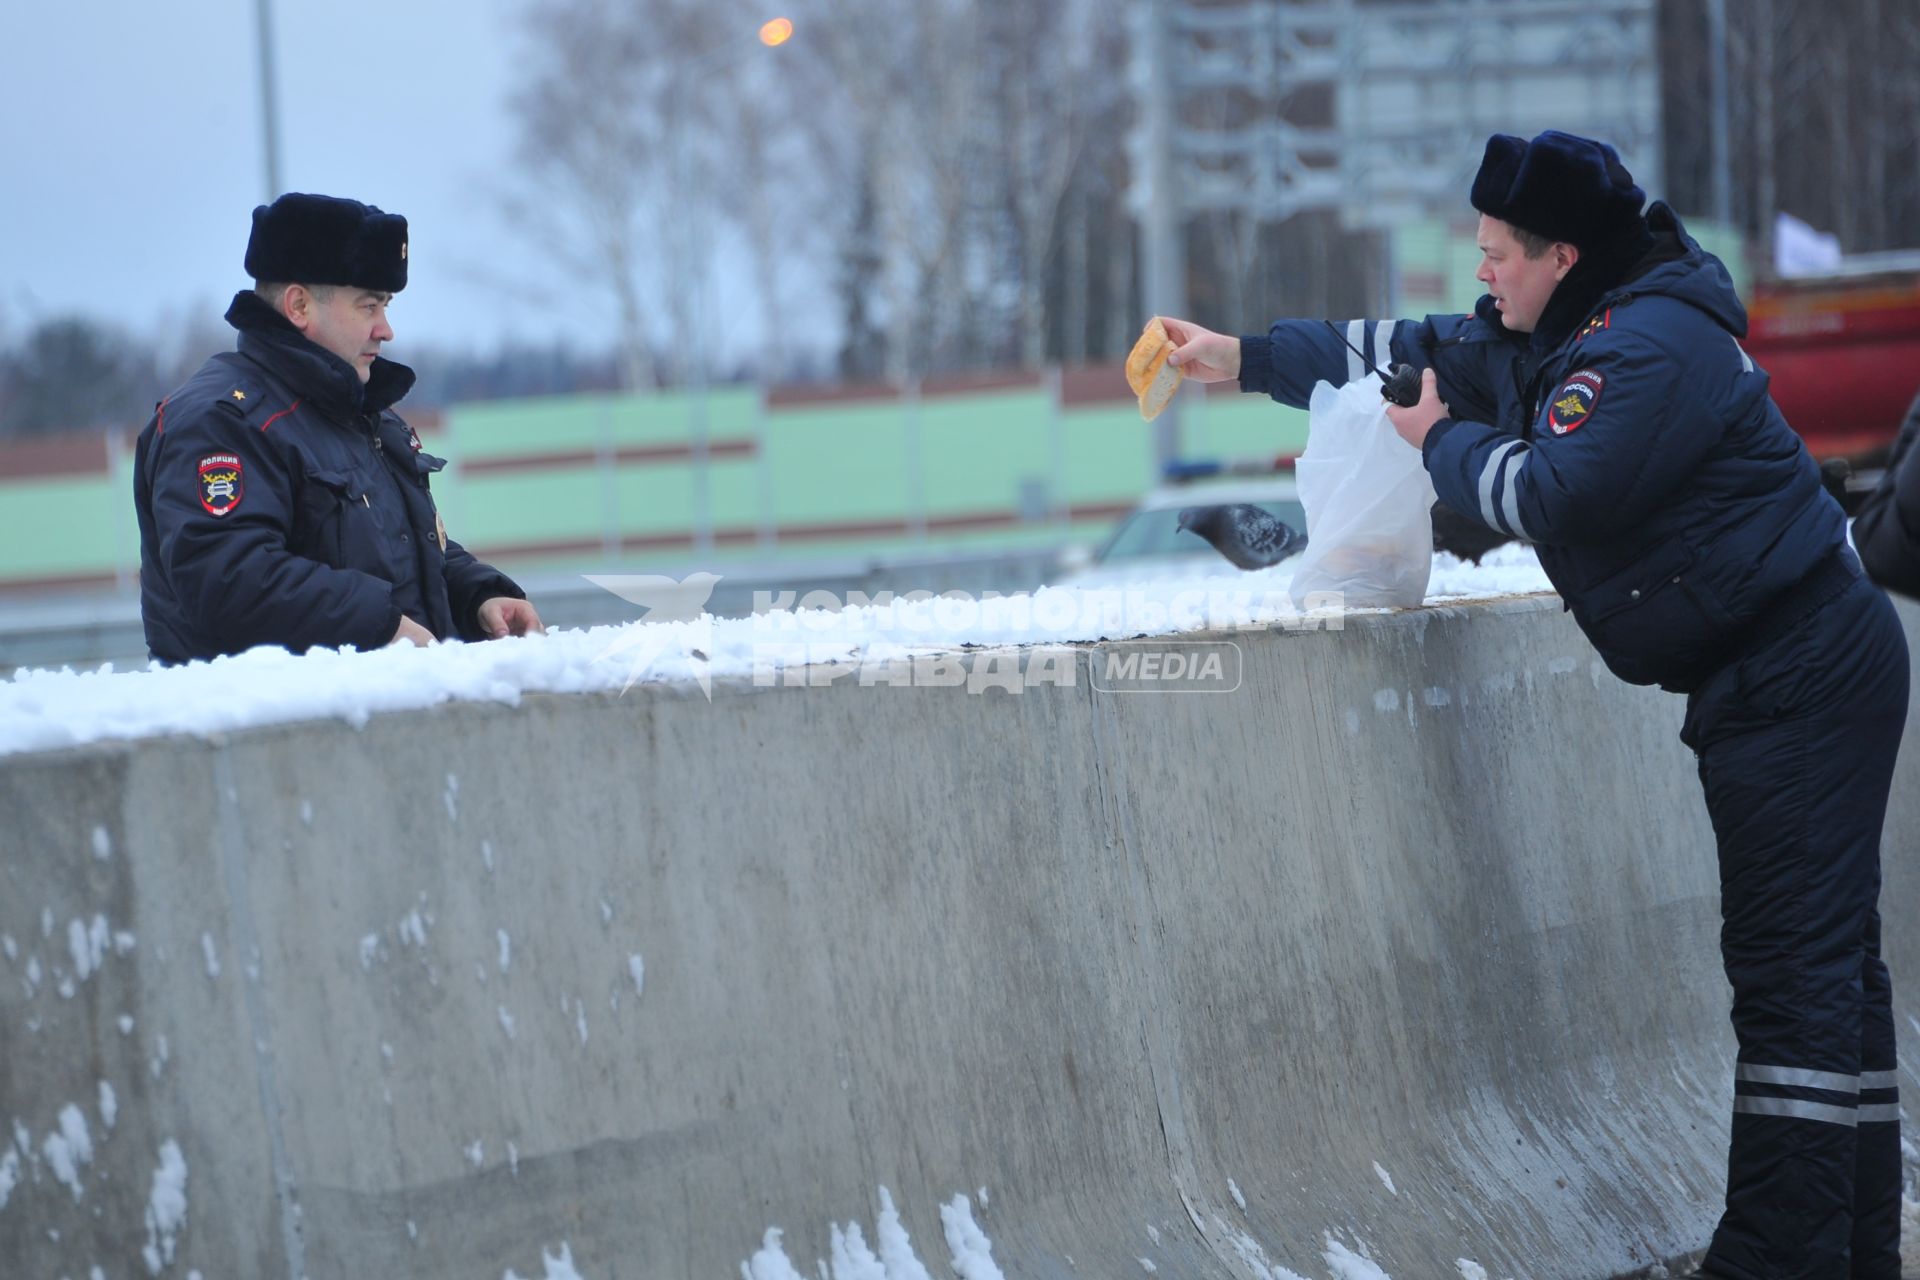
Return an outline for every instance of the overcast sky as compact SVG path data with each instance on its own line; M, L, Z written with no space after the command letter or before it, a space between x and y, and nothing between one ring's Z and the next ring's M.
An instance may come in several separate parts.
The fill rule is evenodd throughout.
M14 333L50 315L84 311L144 333L195 305L218 319L233 291L247 284L242 267L252 208L266 198L254 0L63 0L0 0L0 326ZM274 0L283 187L362 199L410 219L410 279L392 312L398 359L410 340L490 349L506 334L537 341L563 336L599 347L607 316L597 297L575 296L563 313L497 281L538 278L544 265L505 229L489 193L505 182L513 146L506 111L516 50L518 0L402 0L354 7L317 0Z

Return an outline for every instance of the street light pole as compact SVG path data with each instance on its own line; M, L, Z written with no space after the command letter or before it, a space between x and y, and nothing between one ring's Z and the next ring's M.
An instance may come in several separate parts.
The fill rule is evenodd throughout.
M689 332L681 335L682 350L688 353L682 370L688 402L691 465L693 472L693 544L696 557L710 554L714 545L711 510L710 439L708 416L705 298L708 264L704 256L709 243L697 233L698 221L692 214L692 158L683 116L674 129L675 191L680 231L675 248L676 274L682 278L681 297ZM684 104L687 94L676 95L678 103Z
M1184 227L1179 193L1175 190L1172 46L1176 31L1175 0L1146 0L1136 55L1144 61L1144 94L1139 103L1144 116L1142 160L1147 203L1138 223L1145 309L1149 315L1185 316L1186 312ZM1181 397L1171 399L1153 429L1155 473L1180 454Z
M272 0L256 0L256 19L260 76L261 110L266 185L265 202L272 203L282 191L280 175L277 100L272 19Z
M1728 38L1725 0L1708 0L1710 128L1712 149L1711 196L1714 218L1724 226L1732 221L1730 135L1728 89Z
M714 547L711 493L711 466L706 329L706 307L712 242L693 210L694 166L685 120L695 77L739 57L738 50L723 47L680 67L687 89L675 96L676 126L673 130L674 188L680 234L677 238L675 272L684 282L681 302L690 332L680 336L687 357L682 369L688 397L690 460L693 472L693 539L695 555L709 555ZM763 47L774 48L786 43L793 35L793 24L785 18L776 18L762 25L757 36Z

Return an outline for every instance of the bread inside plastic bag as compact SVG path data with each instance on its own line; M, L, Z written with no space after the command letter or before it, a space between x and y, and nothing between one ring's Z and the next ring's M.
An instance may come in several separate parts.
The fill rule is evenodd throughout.
M1308 544L1289 587L1290 598L1302 609L1340 605L1350 608L1415 606L1423 603L1432 565L1431 507L1436 495L1419 450L1399 437L1386 417L1379 376L1371 375L1337 388L1325 382L1317 383L1310 398L1309 445L1296 463L1297 489L1306 513Z

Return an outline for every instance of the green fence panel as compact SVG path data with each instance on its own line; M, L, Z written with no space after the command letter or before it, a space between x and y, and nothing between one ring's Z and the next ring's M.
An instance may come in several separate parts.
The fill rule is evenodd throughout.
M930 516L1018 511L1023 482L1036 481L1044 487L1048 481L1051 398L1042 390L933 398L920 405L927 510Z
M690 539L696 524L698 469L689 463L624 467L620 470L615 488L618 498L619 527L628 535L686 533ZM758 461L754 458L712 459L705 468L709 527L715 529L757 524Z
M1301 453L1307 441L1308 416L1306 411L1278 403L1267 396L1215 391L1203 397L1193 397L1191 403L1198 402L1194 411L1183 408L1181 453L1185 458L1238 460Z
M638 395L585 394L501 401L456 406L448 412L449 445L463 460L533 453L597 449L609 443L615 448L686 443L693 431L695 398L684 392L661 392ZM712 387L697 403L705 409L708 439L751 437L756 428L760 392L751 387Z
M906 518L909 460L903 409L899 401L836 404L770 411L767 416L765 452L772 476L773 517L781 525Z
M129 554L137 561L137 537L129 471L123 483L104 474L38 477L0 482L0 579L111 575Z
M1065 410L1062 417L1064 475L1060 482L1061 496L1070 505L1105 504L1133 500L1154 483L1154 426L1142 420L1135 405L1129 404Z

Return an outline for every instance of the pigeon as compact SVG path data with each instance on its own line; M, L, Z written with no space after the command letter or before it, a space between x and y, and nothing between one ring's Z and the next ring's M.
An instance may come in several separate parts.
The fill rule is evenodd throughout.
M1266 568L1304 550L1308 538L1261 508L1246 503L1182 509L1178 517L1179 528L1199 535L1242 570ZM1459 514L1438 501L1432 507L1433 548L1476 564L1490 551L1515 539L1471 518Z
M1268 567L1304 550L1307 544L1307 537L1259 506L1243 503L1184 508L1178 513L1178 527L1204 539L1237 567L1243 570L1254 570Z

